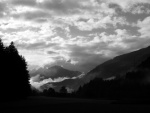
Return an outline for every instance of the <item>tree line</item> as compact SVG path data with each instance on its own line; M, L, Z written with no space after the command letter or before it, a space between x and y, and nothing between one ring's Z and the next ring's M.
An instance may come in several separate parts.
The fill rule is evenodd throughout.
M18 51L13 42L11 42L9 46L4 46L4 45L1 39L0 40L0 79L1 95L0 100L3 101L18 99L25 98L31 94L31 90L29 82L29 73L27 69L27 63L22 55L19 55Z

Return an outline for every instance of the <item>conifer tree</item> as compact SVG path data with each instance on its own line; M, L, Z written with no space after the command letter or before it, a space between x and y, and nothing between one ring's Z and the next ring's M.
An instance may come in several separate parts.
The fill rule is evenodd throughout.
M15 99L24 98L30 95L31 90L29 82L29 73L27 69L27 64L23 56L19 55L18 51L13 42L11 42L11 43L8 47L4 47L4 46L1 40L0 41L0 75L1 75L0 78L1 82L0 83L1 89L1 93L2 95L1 100L5 99L12 100L10 99Z

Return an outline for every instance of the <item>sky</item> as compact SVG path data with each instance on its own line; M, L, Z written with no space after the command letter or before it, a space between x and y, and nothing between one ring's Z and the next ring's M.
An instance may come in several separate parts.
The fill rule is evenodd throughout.
M69 69L81 71L86 73L92 69L96 66L102 63L119 55L140 49L149 45L150 45L150 0L0 0L0 37L7 46L13 40L20 54L24 56L28 64L30 70L39 67L58 65L64 66L64 67Z

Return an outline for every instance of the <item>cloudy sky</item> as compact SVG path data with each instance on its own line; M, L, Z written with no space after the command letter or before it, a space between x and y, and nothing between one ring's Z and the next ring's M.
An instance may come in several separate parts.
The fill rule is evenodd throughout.
M9 44L13 40L21 55L25 56L27 61L30 68L41 66L62 65L67 68L86 72L93 68L97 65L118 55L133 51L150 45L150 0L0 0L0 36L5 44Z

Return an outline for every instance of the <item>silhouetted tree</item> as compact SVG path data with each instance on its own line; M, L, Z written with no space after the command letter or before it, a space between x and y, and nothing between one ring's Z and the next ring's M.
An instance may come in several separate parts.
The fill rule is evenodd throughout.
M63 94L67 93L67 90L65 86L62 86L59 92Z
M0 84L1 88L1 92L2 98L0 99L15 99L24 98L28 96L31 92L31 90L29 82L29 73L27 69L27 64L23 56L19 55L19 54L13 42L11 42L11 43L8 47L4 47L2 41L0 41L0 70L1 78L0 76L1 81Z
M1 38L0 41L0 52L4 52L4 48L5 48L3 44Z
M46 89L41 93L45 96L52 96L50 97L56 96L56 93L54 89L52 88L48 88L50 89Z

